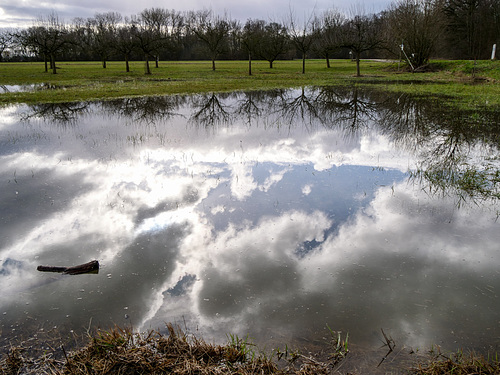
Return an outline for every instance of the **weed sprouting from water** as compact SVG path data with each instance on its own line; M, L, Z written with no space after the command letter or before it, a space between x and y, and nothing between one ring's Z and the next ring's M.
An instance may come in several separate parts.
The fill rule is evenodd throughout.
M419 169L409 172L410 179L420 182L424 190L428 191L431 195L436 194L444 196L454 196L458 197L457 206L467 202L474 202L476 203L490 199L496 200L500 199L500 171L497 166L491 164L487 164L479 168L469 165L465 165L460 168L455 169L451 168L439 168Z
M329 359L333 361L333 366L335 366L343 360L347 356L349 352L348 345L348 341L349 337L348 332L343 340L341 332L336 332L331 329L328 325L326 325L332 336L332 348L333 350L331 354Z
M472 352L467 354L462 351L459 351L451 355L443 355L438 348L438 350L432 352L431 358L428 363L420 364L416 367L410 370L409 374L422 375L432 375L451 374L458 375L481 374L500 374L500 362L497 354L492 357L489 356L485 357Z
M248 360L252 360L255 358L256 354L253 347L256 346L249 342L248 335L245 339L241 339L238 335L232 334L228 334L228 344L226 349L228 360L228 362L233 363L238 362L243 363Z

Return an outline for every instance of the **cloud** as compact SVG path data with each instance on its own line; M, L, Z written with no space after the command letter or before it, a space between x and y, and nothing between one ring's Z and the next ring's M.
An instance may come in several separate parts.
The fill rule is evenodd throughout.
M35 18L45 16L54 11L58 13L59 17L70 23L75 17L92 17L95 13L118 12L125 16L135 15L148 8L158 7L158 3L150 0L140 2L124 1L109 1L105 3L93 1L83 3L72 0L43 2L25 1L20 4L11 0L4 0L0 6L4 16L0 22L0 27L30 26ZM281 0L271 4L258 0L247 1L236 6L234 2L228 2L224 0L214 0L207 2L196 0L191 0L175 4L174 9L178 11L186 11L206 9L211 9L218 14L222 15L226 13L234 19L244 22L249 18L279 21L283 21L288 18L291 8L298 19L308 18L313 11L318 14L334 6L328 1L309 1L293 2ZM382 10L388 3L383 1L372 3L373 11L377 12ZM334 5L340 8L348 10L350 6L350 2L341 2Z

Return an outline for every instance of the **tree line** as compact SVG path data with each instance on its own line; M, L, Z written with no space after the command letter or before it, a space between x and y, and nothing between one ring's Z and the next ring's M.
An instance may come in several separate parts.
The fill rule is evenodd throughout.
M353 7L347 14L332 8L318 15L312 12L306 20L298 21L292 11L280 21L274 20L249 19L244 23L232 19L226 14L220 15L208 10L182 12L160 8L146 9L136 15L125 17L116 12L96 13L94 17L73 19L69 24L61 20L55 12L33 21L33 26L21 29L0 31L0 59L16 61L30 59L43 59L46 71L57 72L56 60L80 61L100 60L104 69L109 60L124 60L126 72L130 71L129 60L144 60L146 74L151 74L151 63L157 64L161 60L189 60L210 59L214 71L217 59L248 60L248 73L252 75L252 59L267 60L271 69L277 59L302 58L302 73L306 71L306 58L324 58L330 68L330 58L351 58L357 62L357 74L360 74L359 62L362 57L403 59L413 71L425 66L431 57L455 59L490 59L493 44L498 43L500 32L500 0L396 0L385 10L378 13L366 13L362 7Z

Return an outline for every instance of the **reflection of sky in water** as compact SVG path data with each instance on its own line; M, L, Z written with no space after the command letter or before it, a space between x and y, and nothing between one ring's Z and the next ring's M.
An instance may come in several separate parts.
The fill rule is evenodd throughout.
M338 225L347 220L351 214L371 201L375 189L381 185L392 185L393 181L404 178L403 173L392 170L379 173L375 173L372 167L354 166L340 166L317 172L311 164L296 166L282 166L274 164L261 163L252 167L251 173L254 179L255 187L251 194L242 201L232 198L230 186L220 183L202 203L217 231L225 229L229 223L236 224L245 221L255 224L264 216L278 216L290 210L300 210L304 212L313 212L317 210L321 210L333 221L329 231L334 230ZM223 178L228 174L221 174L219 178Z
M91 323L102 326L131 323L143 329L161 327L167 321L184 321L209 339L225 339L227 333L249 334L261 341L291 342L303 338L314 340L325 335L326 324L336 330L349 331L353 343L378 343L381 327L399 342L422 347L435 342L449 347L474 345L482 340L492 343L499 334L499 269L497 253L500 236L494 212L483 206L470 206L457 211L454 200L431 198L407 181L406 169L414 164L414 155L394 146L390 136L368 120L363 128L347 132L341 127L301 126L301 118L285 129L272 111L249 126L245 120L231 117L231 125L206 128L197 125L190 116L189 100L183 99L172 117L164 116L147 123L96 105L66 121L38 119L19 120L29 109L12 107L3 109L0 124L0 221L0 282L3 292L0 298L2 336L20 324L33 330L54 325L77 330ZM99 258L102 268L98 275L65 276L35 272L37 265L73 265Z

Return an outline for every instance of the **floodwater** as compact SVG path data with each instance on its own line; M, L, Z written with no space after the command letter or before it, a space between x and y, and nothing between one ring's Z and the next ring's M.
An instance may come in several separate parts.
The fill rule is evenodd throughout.
M15 85L0 85L0 94L12 93L25 92L39 91L43 90L64 89L64 87L46 83L39 84L35 84Z
M322 87L293 90L189 96L147 97L106 102L4 107L0 111L0 326L4 343L24 333L57 327L60 332L131 325L139 330L162 329L167 321L175 323L209 341L225 342L229 333L269 346L321 345L333 330L349 335L349 342L358 347L379 348L383 340L381 329L401 347L426 350L435 343L445 350L497 348L500 343L500 294L499 151L499 112L448 113L439 99L426 100L374 91ZM100 273L73 276L38 272L37 265L72 266L99 259Z

